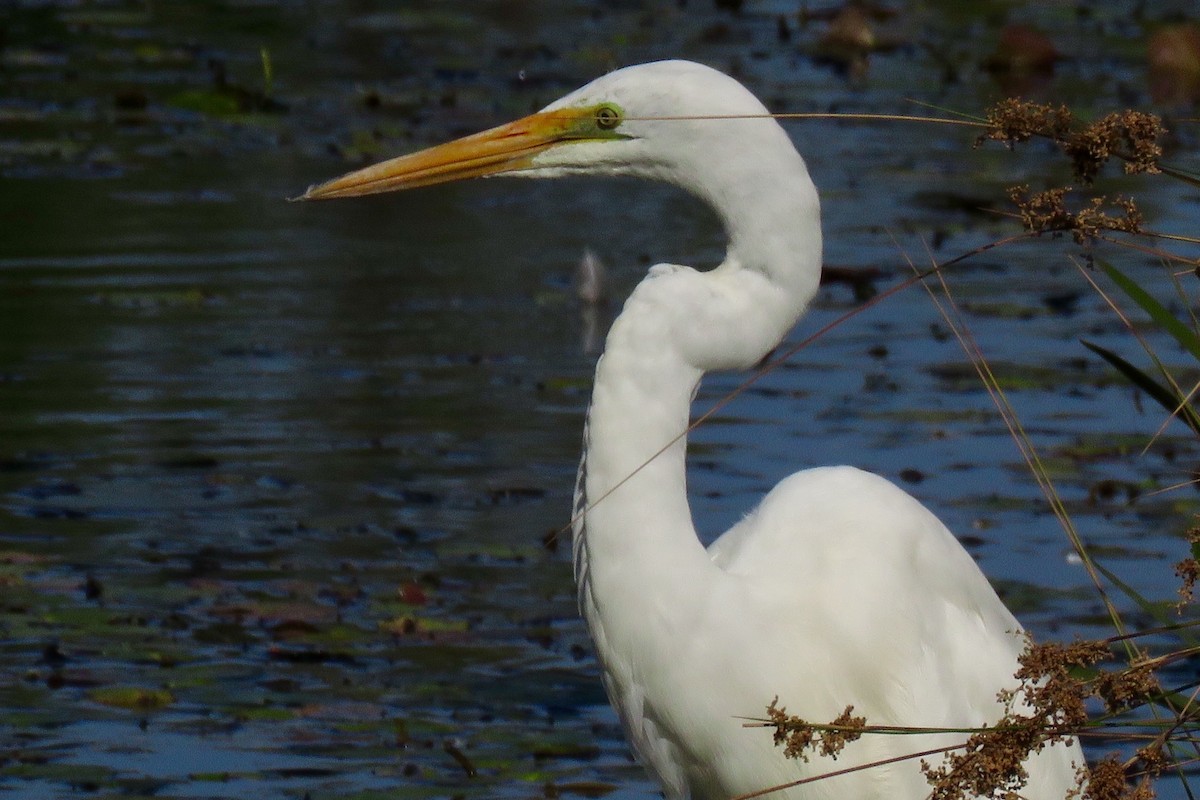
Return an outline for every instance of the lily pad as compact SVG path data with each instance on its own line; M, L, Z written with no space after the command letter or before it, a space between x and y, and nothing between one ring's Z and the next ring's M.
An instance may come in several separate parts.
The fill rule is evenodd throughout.
M167 707L174 703L175 699L169 690L161 689L152 689L136 687L106 687L92 690L88 695L93 701L109 706L131 710L159 710Z

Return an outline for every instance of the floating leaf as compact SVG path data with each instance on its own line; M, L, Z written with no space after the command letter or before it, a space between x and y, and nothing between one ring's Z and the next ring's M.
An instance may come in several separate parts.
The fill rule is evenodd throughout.
M237 98L227 93L216 90L196 89L190 89L178 93L169 99L170 105L183 110L191 111L210 116L221 117L238 115L242 110Z
M441 619L408 615L402 615L380 623L380 628L390 633L404 635L420 633L433 633L466 632L469 626L466 620Z
M134 710L154 710L164 708L174 703L174 698L169 691L162 689L151 689L136 687L107 687L93 690L89 695L93 701L110 706Z

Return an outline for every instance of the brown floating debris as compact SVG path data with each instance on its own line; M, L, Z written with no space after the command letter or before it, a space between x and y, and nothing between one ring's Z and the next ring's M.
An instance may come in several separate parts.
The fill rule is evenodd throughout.
M1192 21L1162 26L1150 36L1147 45L1147 61L1149 77L1149 90L1155 102L1173 105L1188 105L1200 102L1200 25Z

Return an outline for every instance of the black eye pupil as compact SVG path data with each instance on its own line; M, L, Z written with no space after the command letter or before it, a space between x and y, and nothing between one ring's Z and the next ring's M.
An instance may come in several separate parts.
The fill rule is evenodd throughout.
M614 109L607 107L601 107L596 114L596 119L598 127L607 130L615 128L619 123L619 115Z

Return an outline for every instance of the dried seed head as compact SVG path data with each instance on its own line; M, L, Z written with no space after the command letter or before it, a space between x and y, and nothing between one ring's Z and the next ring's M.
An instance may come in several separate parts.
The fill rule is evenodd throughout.
M1063 106L1054 107L1010 98L999 102L987 111L987 129L976 141L977 146L987 140L1001 141L1010 146L1037 137L1046 138L1056 143L1071 160L1075 178L1086 185L1091 184L1103 166L1113 157L1123 159L1126 173L1156 173L1162 151L1157 141L1167 132L1158 116L1131 110L1112 113L1077 130L1073 130L1075 120L1070 110Z
M1153 800L1154 793L1148 779L1144 778L1133 785L1128 784L1126 769L1115 755L1110 755L1091 765L1090 776L1083 792L1083 800Z
M1038 136L1047 137L1057 141L1062 140L1069 132L1073 117L1069 109L1061 105L1056 108L1012 98L1008 98L999 102L987 111L988 128L977 141L977 145L986 140L998 140L1010 145Z
M839 716L826 725L812 724L797 716L788 716L784 707L779 706L777 696L767 708L768 717L775 727L774 742L776 746L785 745L784 757L808 761L808 751L819 745L820 754L835 759L847 744L861 737L866 725L866 718L852 715L853 706L847 706Z
M838 717L834 719L829 728L821 734L821 753L836 759L837 755L849 743L856 740L862 736L866 721L865 717L857 716L852 716L853 706L849 704Z
M1157 140L1165 131L1158 117L1145 113L1128 110L1123 112L1109 114L1071 135L1062 142L1063 149L1071 159L1076 178L1089 185L1106 162L1115 155L1124 159L1126 173L1158 173L1157 161L1163 155Z
M1101 672L1093 682L1093 693L1103 700L1110 712L1117 713L1127 710L1160 693L1161 688L1151 666L1145 663L1130 666L1125 670Z
M1073 190L1069 187L1060 187L1033 194L1029 194L1029 186L1013 186L1009 191L1010 198L1017 207L1025 230L1034 234L1070 232L1076 242L1082 244L1095 240L1104 230L1137 234L1141 232L1143 218L1134 201L1128 198L1118 197L1110 202L1106 196L1091 198L1086 206L1076 212L1067 207L1066 199ZM1105 210L1106 204L1119 210L1120 214L1114 215Z

